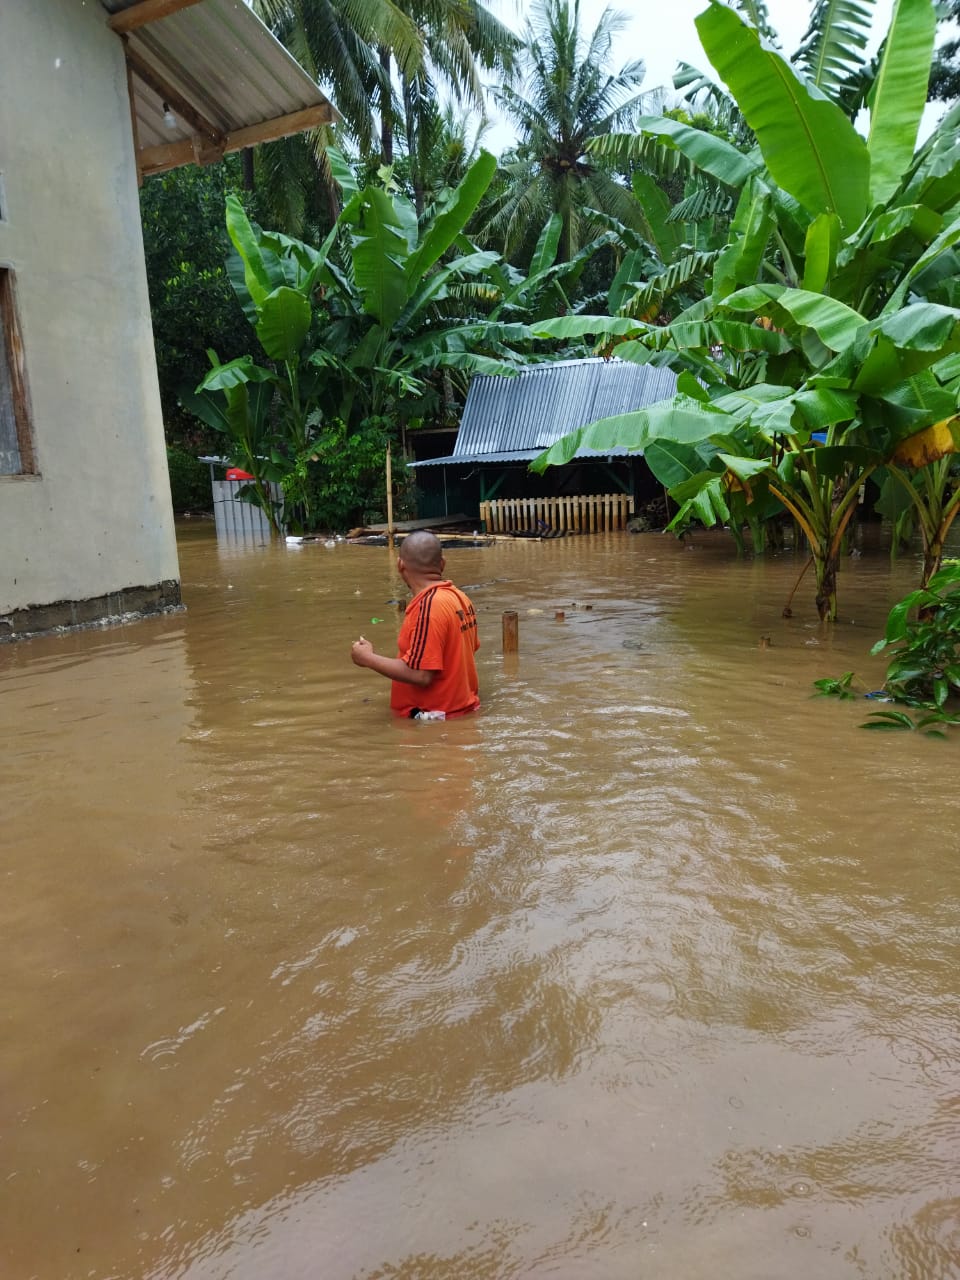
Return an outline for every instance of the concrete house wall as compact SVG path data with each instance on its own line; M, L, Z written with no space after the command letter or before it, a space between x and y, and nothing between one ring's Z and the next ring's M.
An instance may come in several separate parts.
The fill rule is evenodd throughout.
M121 40L107 28L103 6L90 0L2 0L0 22L0 266L13 269L29 399L35 475L0 476L0 638L132 611L155 611L179 605L179 575L144 260L126 71Z

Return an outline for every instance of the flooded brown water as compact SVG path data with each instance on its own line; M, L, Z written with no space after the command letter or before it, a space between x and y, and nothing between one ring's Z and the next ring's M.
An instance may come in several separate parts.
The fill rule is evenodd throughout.
M402 587L385 549L317 545L229 550L196 524L180 531L186 615L0 649L0 750L4 801L0 1079L4 1280L506 1280L942 1278L960 1275L960 837L953 808L959 744L860 731L869 704L810 699L812 679L856 668L870 686L881 681L881 660L867 657L890 603L913 585L916 565L867 556L843 569L841 622L831 634L815 623L808 589L788 622L779 615L798 563L737 561L728 542L623 535L449 550L449 570L479 607L482 713L442 725L391 721L386 681L349 664L349 643L360 631L392 651ZM500 613L520 611L520 661L506 670L500 652Z

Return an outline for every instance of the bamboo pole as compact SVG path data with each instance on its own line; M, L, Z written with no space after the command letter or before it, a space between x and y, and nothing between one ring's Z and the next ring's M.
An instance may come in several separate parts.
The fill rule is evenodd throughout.
M395 537L393 511L392 455L391 445L388 440L386 452L386 490L387 512L387 537L388 547L392 552L395 547Z

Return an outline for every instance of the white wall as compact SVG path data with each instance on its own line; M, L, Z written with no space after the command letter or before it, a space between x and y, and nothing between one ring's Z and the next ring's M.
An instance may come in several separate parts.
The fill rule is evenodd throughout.
M0 264L15 269L39 477L0 477L0 615L24 607L92 597L179 577L143 252L125 67L120 40L106 26L107 14L98 0L0 0L0 148L5 220L0 221Z

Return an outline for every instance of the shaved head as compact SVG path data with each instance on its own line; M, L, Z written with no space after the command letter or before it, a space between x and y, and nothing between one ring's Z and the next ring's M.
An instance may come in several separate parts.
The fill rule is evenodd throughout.
M424 530L409 533L403 540L399 548L399 557L407 566L415 571L441 572L443 565L442 545L434 534Z

